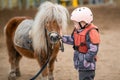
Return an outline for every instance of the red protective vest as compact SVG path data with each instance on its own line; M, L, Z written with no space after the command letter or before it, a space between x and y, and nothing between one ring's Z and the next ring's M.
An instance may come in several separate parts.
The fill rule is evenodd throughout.
M78 31L74 31L73 35L74 37L74 46L77 46L79 51L79 52L83 53L87 53L88 49L86 42L86 34L89 32L90 41L94 44L98 44L100 41L100 39L98 31L94 29L99 29L97 27L92 24L89 25L89 26L85 28L82 32L78 33L76 32Z

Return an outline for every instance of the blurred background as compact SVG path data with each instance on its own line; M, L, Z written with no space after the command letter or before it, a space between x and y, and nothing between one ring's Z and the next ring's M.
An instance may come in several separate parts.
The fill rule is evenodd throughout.
M96 72L96 76L95 80L120 80L120 50L120 43L119 45L120 37L120 0L48 0L49 1L60 4L64 6L68 9L69 13L71 14L72 11L77 7L85 6L89 7L92 11L94 16L94 20L93 23L97 26L99 27L101 38L101 42L99 51L98 56L97 68ZM7 78L10 66L8 61L8 57L6 48L4 35L3 30L4 27L8 21L9 20L13 17L18 16L29 16L33 18L33 20L37 12L37 9L41 3L42 3L47 0L1 0L0 1L0 80L7 80ZM54 74L55 72L55 80L78 80L78 74L76 70L74 69L73 64L73 56L72 51L73 53L72 46L67 45L63 45L65 46L65 51L64 53L58 52L60 53L58 56L58 62L56 62L55 69ZM20 64L21 64L22 77L20 78L17 79L19 80L28 80L32 76L38 71L39 67L36 61L24 58L23 58ZM72 23L70 20L67 31L63 34L71 34L73 27Z
M105 14L109 14L109 12L110 11L114 13L114 11L118 11L120 9L118 9L120 5L120 0L0 0L0 28L4 28L2 27L4 27L6 22L11 18L15 16L30 16L34 18L35 15L37 11L37 9L42 2L47 1L51 1L51 2L60 4L68 8L69 12L71 13L72 10L77 7L82 6L87 6L93 9L94 12L95 10L94 15L96 17L101 16L103 14L99 15L100 13L104 13L105 11L108 12L108 13ZM2 30L3 29L0 29L1 31L0 30L1 35L3 33ZM99 18L94 18L97 19Z
M119 4L120 2L119 0L0 0L0 8L1 10L6 9L11 9L17 7L20 9L24 8L25 9L35 8L39 6L42 2L46 1L50 1L56 3L61 4L67 7L70 6L76 7L82 5L99 5L103 4L101 5L106 4L113 4L115 3Z

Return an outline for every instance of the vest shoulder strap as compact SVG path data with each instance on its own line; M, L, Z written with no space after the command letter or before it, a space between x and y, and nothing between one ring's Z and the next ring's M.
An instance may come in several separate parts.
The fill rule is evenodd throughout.
M100 42L99 35L99 30L96 28L92 28L89 30L88 31L86 34L86 43L90 44L88 43L91 42L94 44L98 44ZM93 31L93 29L97 31L98 33L96 37L95 39L95 37L91 38L90 34L89 34L92 29ZM94 39L94 40L93 41L93 39Z

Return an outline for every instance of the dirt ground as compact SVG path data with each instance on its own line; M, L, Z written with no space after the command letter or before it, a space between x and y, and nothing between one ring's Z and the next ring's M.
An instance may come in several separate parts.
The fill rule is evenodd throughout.
M94 6L90 8L93 10L94 16L94 24L98 26L100 30L101 38L101 42L98 55L97 67L95 80L120 80L120 50L120 43L119 45L120 37L120 7L116 7L112 6L113 7L107 6L101 6L94 7ZM13 17L16 16L29 16L34 17L37 10L34 9L30 10L25 10L19 11L16 9L12 9L14 10L8 10L0 11L0 80L7 80L7 77L10 69L10 65L9 65L7 52L4 37L3 32L3 28L8 20ZM73 51L72 46L64 44L65 50L63 53L60 51L57 58L58 60L59 61L55 62L55 68L54 72L55 80L78 80L78 72L74 69L73 64ZM23 57L23 58L20 63L20 68L22 75L21 77L16 80L29 80L39 69L39 65L38 67L37 61ZM70 34L73 28L69 24L69 30L68 28L65 34ZM71 8L70 11L71 13Z

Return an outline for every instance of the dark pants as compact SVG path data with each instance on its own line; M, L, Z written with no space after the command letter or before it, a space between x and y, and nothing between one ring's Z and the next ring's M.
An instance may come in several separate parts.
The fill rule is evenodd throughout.
M95 75L95 71L93 70L89 71L79 71L79 80L94 80Z

